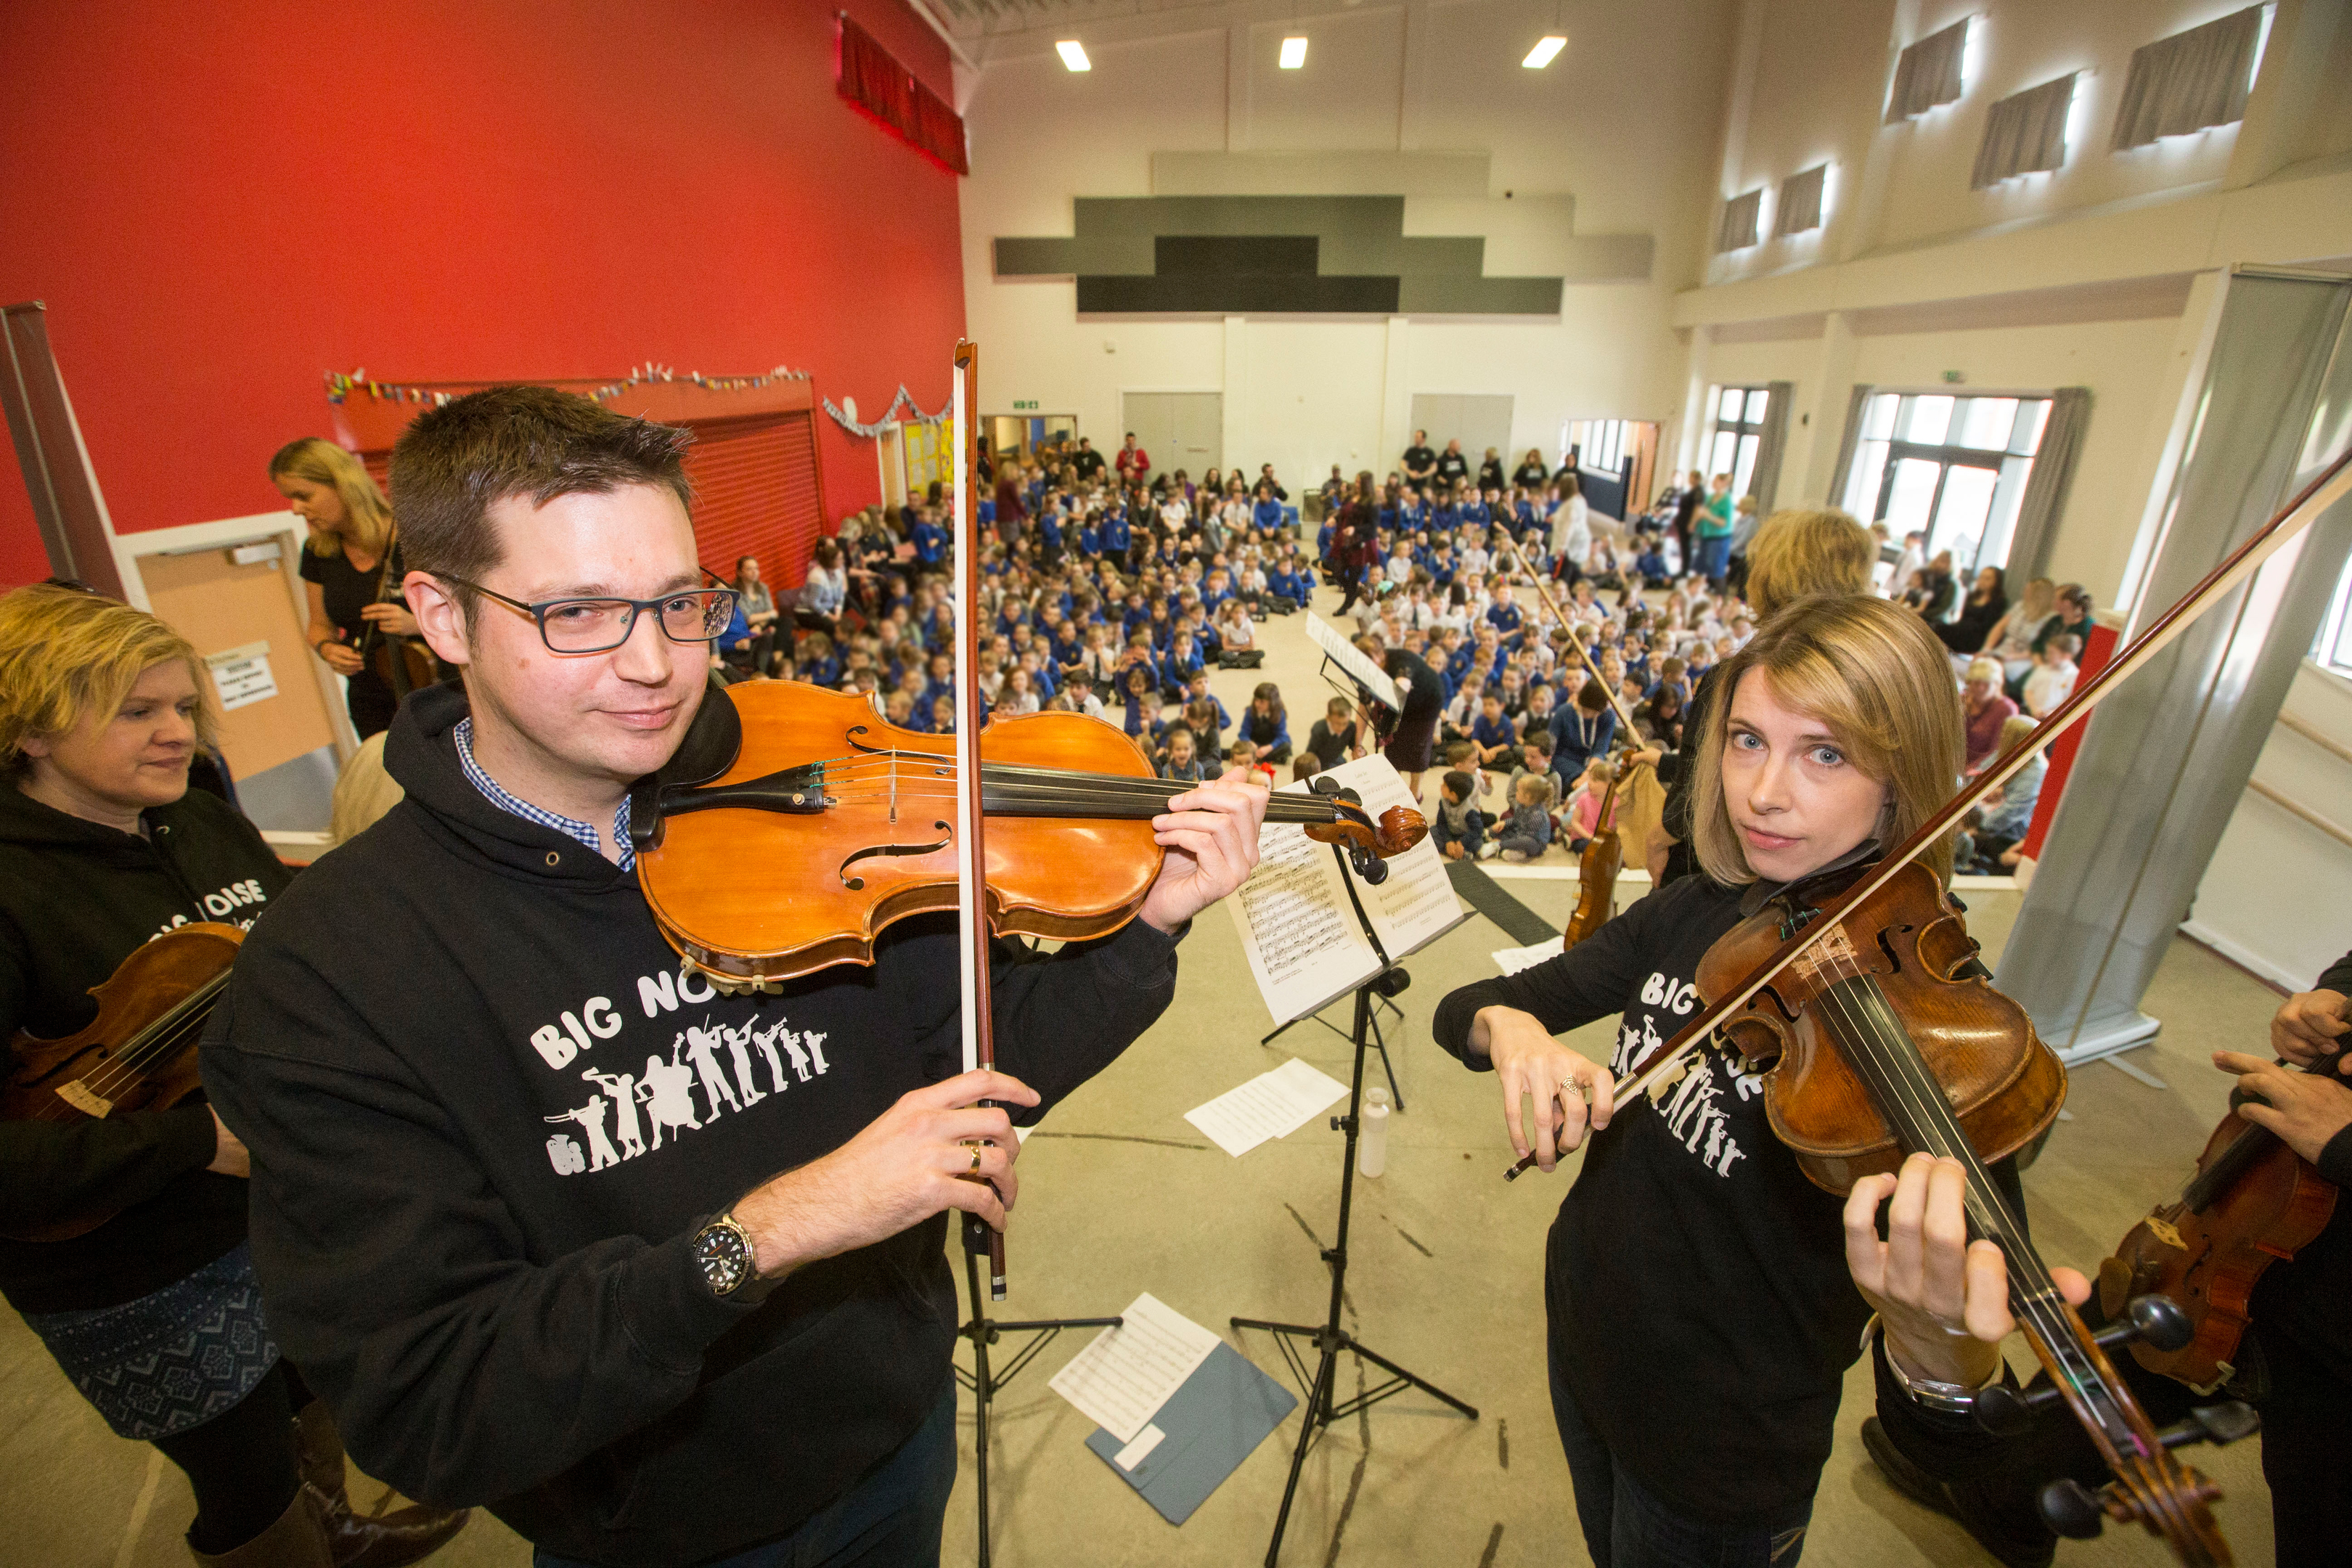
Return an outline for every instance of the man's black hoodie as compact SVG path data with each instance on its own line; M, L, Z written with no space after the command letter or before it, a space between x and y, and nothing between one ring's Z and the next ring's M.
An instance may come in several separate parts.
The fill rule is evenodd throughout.
M759 1306L713 1298L688 1250L698 1226L769 1176L836 1149L908 1090L961 1070L955 938L946 921L902 921L880 941L873 967L832 967L772 994L727 998L680 974L631 875L562 836L498 809L460 772L450 731L467 711L462 691L443 686L412 697L391 730L385 761L407 798L366 834L321 860L255 928L205 1044L207 1089L253 1154L252 1243L274 1331L331 1405L356 1460L408 1494L445 1505L482 1503L546 1550L618 1567L696 1563L789 1531L892 1453L929 1414L948 1380L957 1310L940 1219L793 1273ZM997 964L999 1062L1053 1102L1105 1065L1163 1011L1174 990L1173 941L1139 921L1116 936L1040 963Z
M144 812L145 837L60 812L0 779L0 1065L9 1060L5 1044L19 1030L54 1039L87 1027L97 1011L89 993L143 943L180 925L203 921L244 925L292 879L249 823L219 797L193 789L178 802ZM0 1239L0 1288L21 1311L42 1312L116 1305L167 1286L232 1249L245 1236L246 1182L205 1171L217 1149L211 1112L201 1103L53 1123L26 1121L0 1124L0 1211L16 1225L43 1224L87 1205L120 1212L98 1229L66 1242L27 1243Z

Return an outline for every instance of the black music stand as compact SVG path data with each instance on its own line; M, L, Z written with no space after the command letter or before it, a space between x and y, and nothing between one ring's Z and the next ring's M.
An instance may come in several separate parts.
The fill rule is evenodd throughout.
M1117 1327L1124 1321L1120 1316L1000 1322L987 1318L979 1262L988 1250L987 1224L967 1215L965 1236L966 1283L971 1304L971 1318L958 1330L959 1337L971 1342L974 1353L974 1370L968 1373L960 1363L952 1366L959 1383L975 1394L977 1425L976 1442L977 1465L976 1484L978 1531L977 1562L981 1568L990 1565L989 1466L990 1406L996 1392L1011 1382L1064 1329ZM989 1349L1004 1333L1029 1332L1034 1336L1013 1355L1001 1374L992 1371Z
M1370 1021L1373 1048L1378 1051L1389 1083L1391 1100L1397 1110L1402 1113L1405 1108L1394 1074L1384 1036L1376 1012ZM1261 1039L1261 1047L1268 1047L1291 1028L1301 1023L1311 1021L1318 1023L1346 1039L1351 1036L1330 1022L1319 1011L1286 1022ZM1385 994L1376 999L1376 1007L1384 1007L1401 1021L1403 1017L1402 1010Z
M1302 1325L1234 1317L1232 1327L1271 1331L1308 1397L1302 1410L1302 1425L1265 1563L1275 1568L1305 1460L1317 1437L1327 1427L1410 1386L1423 1391L1475 1421L1476 1409L1360 1343L1341 1323L1366 1051L1373 1035L1373 1001L1392 999L1411 984L1407 972L1393 966L1367 918L1341 849L1334 845L1356 913L1382 965L1379 973L1355 988L1352 1077L1347 1115L1331 1119L1333 1127L1345 1133L1339 1215L1334 1246L1321 1249L1321 1258L1330 1267L1331 1284L1326 1321L1319 1325ZM1391 1374L1387 1382L1341 1404L1334 1396L1338 1359L1349 1352ZM1311 1379L1297 1341L1310 1342L1320 1353Z

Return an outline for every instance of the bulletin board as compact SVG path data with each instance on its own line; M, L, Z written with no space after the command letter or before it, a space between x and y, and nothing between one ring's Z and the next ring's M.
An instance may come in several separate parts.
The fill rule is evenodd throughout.
M934 423L910 422L899 426L903 447L906 492L909 500L919 501L928 495L929 487L934 480L951 485L954 426L952 416Z
M281 558L236 564L226 548L208 548L186 552L142 555L135 563L155 615L190 640L206 665L206 696L219 716L221 746L235 777L247 778L336 742L336 731L319 682ZM222 711L224 694L238 704ZM275 693L254 696L267 686Z

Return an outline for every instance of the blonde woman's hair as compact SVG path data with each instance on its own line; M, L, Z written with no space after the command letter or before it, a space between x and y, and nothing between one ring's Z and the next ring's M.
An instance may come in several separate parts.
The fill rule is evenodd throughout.
M1721 774L1730 715L1740 681L1752 672L1765 674L1780 704L1822 721L1852 765L1888 785L1893 798L1876 830L1880 845L1888 848L1906 838L1954 794L1965 755L1965 718L1947 651L1917 615L1891 601L1859 594L1804 598L1786 606L1724 665L1693 777L1693 842L1702 868L1717 883L1735 887L1757 881L1728 812ZM1948 835L1919 858L1947 884L1953 869L1953 841Z
M313 528L309 543L313 553L329 558L342 553L346 540L362 552L380 559L388 552L394 531L393 512L381 489L353 455L335 443L320 437L304 437L283 446L269 461L268 474L273 480L287 476L331 489L339 495L345 515L344 534Z
M1981 679L1990 681L1998 688L2004 678L2004 668L2000 661L1985 656L1979 656L1970 660L1966 668L1966 679L1972 681Z
M1782 606L1797 599L1825 595L1860 595L1868 593L1879 550L1871 533L1848 513L1835 510L1782 510L1761 522L1748 549L1747 596L1760 620L1769 619Z
M186 665L200 694L196 727L199 742L209 747L215 740L215 718L196 651L182 636L154 616L88 590L38 584L0 596L0 777L16 778L30 766L23 741L68 734L94 714L111 719L142 674L156 663L177 659Z
M2030 580L2025 586L2022 603L2023 612L2028 618L2038 617L2044 619L2055 612L2056 586L2051 578L2037 577Z

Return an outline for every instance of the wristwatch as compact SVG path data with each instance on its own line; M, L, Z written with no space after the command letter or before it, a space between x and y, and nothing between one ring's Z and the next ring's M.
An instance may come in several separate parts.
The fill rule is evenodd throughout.
M1977 1395L1982 1389L2002 1380L2004 1366L1999 1360L1982 1383L1972 1385L1914 1376L1890 1351L1883 1352L1887 1368L1906 1394L1922 1408L1948 1415L1966 1416L1974 1413ZM1872 1337L1879 1332L1880 1321L1875 1314L1864 1329L1863 1342L1866 1353Z
M708 1222L692 1238L691 1251L713 1296L724 1300L748 1299L760 1292L754 1246L747 1229L730 1213L723 1213Z

